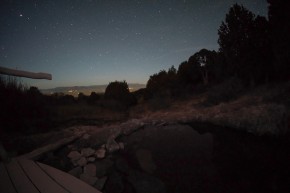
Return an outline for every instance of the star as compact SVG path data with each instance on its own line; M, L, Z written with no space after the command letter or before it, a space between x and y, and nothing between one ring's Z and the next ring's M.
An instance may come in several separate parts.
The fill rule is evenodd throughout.
M3 0L10 3L2 3L0 7L0 30L0 64L6 66L22 64L22 68L47 71L53 74L60 75L59 80L69 83L73 80L81 85L87 78L92 76L83 70L93 62L97 62L95 67L105 74L104 79L89 84L104 84L115 79L123 79L127 73L133 74L139 71L138 78L129 76L127 81L146 83L149 75L162 69L166 69L173 65L177 65L182 61L187 59L200 48L217 49L217 30L233 0L225 0L221 2L196 0L192 1L188 0L146 1L139 0L125 1L77 0L55 1L29 0L31 1ZM236 0L246 2L256 12L265 15L267 8L267 3L261 4L262 0ZM57 67L66 68L66 64L73 66L69 69L72 73L64 74ZM121 66L121 69L126 69L125 73L121 70L110 75L116 65ZM51 87L60 86L53 82L49 82ZM46 64L55 64L55 67L48 68ZM77 78L67 74L78 74ZM170 50L180 50L178 53ZM84 58L84 62L79 61ZM132 73L132 69L137 70Z

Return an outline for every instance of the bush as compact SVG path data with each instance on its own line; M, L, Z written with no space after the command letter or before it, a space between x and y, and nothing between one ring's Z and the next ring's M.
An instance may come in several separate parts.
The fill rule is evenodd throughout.
M138 102L138 103L142 103L143 102L149 98L148 89L144 88L142 88L133 92L132 93Z
M156 111L169 108L171 103L171 99L169 97L165 97L165 98L160 95L156 96L155 96L151 98L148 102L149 102L149 107L152 111Z
M88 102L87 100L88 104L96 104L97 101L100 100L101 96L99 95L95 92L91 92L91 94L88 98L88 100L87 98Z
M136 104L136 99L133 94L132 95L129 91L128 83L127 85L126 81L120 82L121 81L117 81L113 82L110 82L105 91L105 95L104 96L106 100L116 101L122 105L126 107L129 107Z
M75 103L76 102L75 98L71 95L65 95L59 98L59 103L65 105L70 105Z
M82 102L80 103L84 102L87 102L88 98L89 97L84 94L85 93L80 92L78 95L78 102Z
M233 77L216 86L209 89L207 100L205 102L206 105L216 105L222 102L227 102L234 99L238 97L244 89L244 86L241 80L237 78Z
M19 132L23 133L34 132L41 132L45 129L47 129L50 123L49 118L50 113L47 107L48 107L47 100L46 102L45 98L39 91L36 87L32 87L28 89L20 82L15 78L7 77L9 78L0 77L0 104L1 108L0 113L0 130L7 132Z

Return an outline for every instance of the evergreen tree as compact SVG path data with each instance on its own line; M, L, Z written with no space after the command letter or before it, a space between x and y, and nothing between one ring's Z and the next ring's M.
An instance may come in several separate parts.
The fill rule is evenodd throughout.
M220 46L220 50L224 55L229 68L228 70L231 74L243 80L247 84L253 84L262 82L268 78L272 63L271 61L272 53L270 45L268 21L263 17L259 16L257 17L251 12L242 6L237 4L234 4L226 15L225 21L222 23L218 31L219 38L218 42Z

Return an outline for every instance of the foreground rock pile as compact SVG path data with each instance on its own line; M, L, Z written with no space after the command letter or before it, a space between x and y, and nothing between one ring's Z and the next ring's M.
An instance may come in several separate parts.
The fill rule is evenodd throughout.
M69 162L70 168L67 172L99 190L109 193L113 192L115 193L128 192L126 193L135 192L140 193L161 192L159 193L165 192L165 185L161 180L153 176L156 169L156 166L152 158L151 151L144 149L137 149L133 151L133 156L137 164L133 168L130 162L130 165L126 157L128 147L123 142L119 141L122 136L127 136L136 131L144 126L143 122L136 120L132 120L122 124L118 127L111 128L110 134L103 144L99 144L96 140L95 144L88 144L92 137L90 135L86 134L79 140L66 146L67 151L66 158Z
M89 147L85 148L79 148L73 145L66 146L71 150L67 156L74 168L67 172L76 177L100 190L102 190L107 179L108 170L113 166L113 162L109 159L111 153L124 149L124 144L120 142L121 143L117 143L114 139L110 144L104 144L97 148L93 148Z

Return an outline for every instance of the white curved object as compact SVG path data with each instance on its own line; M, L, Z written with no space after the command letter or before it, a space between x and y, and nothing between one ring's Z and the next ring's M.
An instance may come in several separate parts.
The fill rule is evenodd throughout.
M11 75L21 77L23 77L35 79L43 79L52 80L52 75L47 73L43 73L41 72L37 73L25 71L13 69L11 69L3 67L0 66L0 74Z

